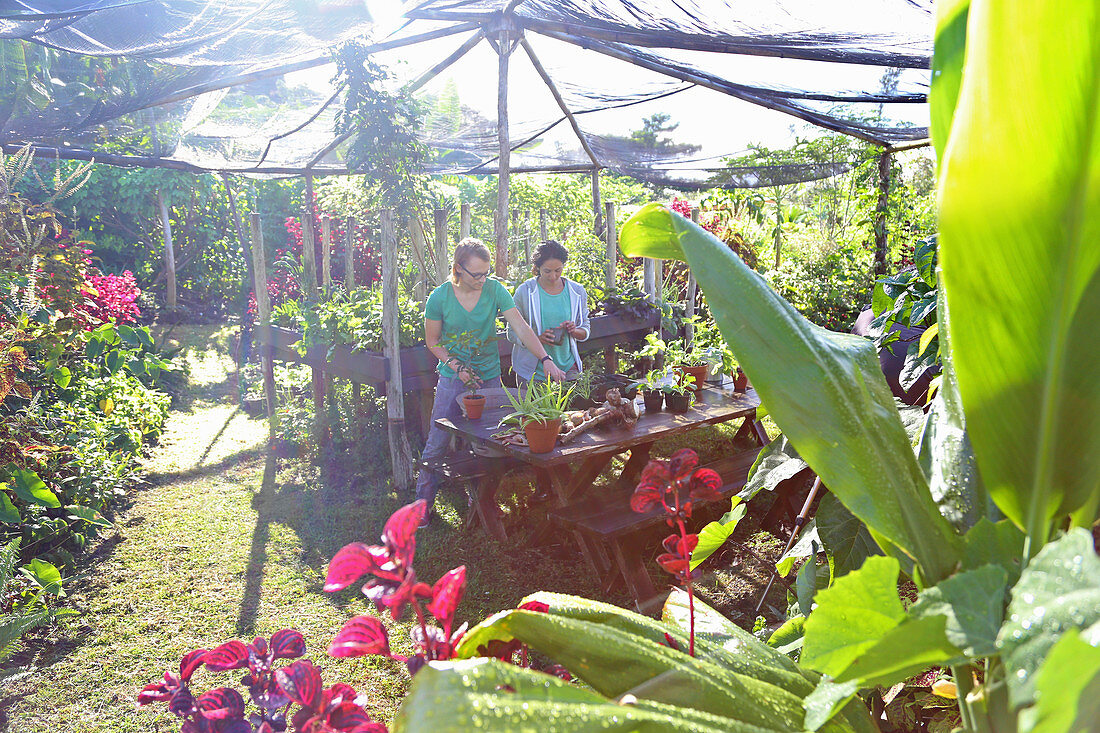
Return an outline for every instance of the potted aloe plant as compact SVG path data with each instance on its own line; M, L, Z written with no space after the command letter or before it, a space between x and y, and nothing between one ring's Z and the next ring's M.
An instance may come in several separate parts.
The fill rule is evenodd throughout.
M523 430L528 442L529 450L533 453L548 453L555 447L561 426L561 420L565 413L572 393L572 389L566 389L561 383L548 380L535 380L530 383L526 390L521 390L517 396L513 396L510 390L505 393L515 410L500 421L502 425L508 423L518 424Z

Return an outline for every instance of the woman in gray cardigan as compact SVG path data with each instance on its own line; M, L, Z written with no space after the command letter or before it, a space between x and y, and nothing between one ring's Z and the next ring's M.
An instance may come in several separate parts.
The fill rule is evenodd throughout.
M515 304L525 321L529 323L557 367L566 372L578 373L583 370L577 342L588 340L590 332L588 298L586 291L582 286L561 276L569 253L565 247L553 240L548 240L537 247L532 258L535 276L518 286L514 295ZM506 335L513 344L512 357L512 369L523 382L545 378L541 362L521 344L517 335L509 328Z

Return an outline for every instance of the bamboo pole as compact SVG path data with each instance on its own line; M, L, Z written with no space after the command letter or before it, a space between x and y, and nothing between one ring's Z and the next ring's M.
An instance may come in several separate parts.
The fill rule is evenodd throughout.
M164 253L166 280L166 304L168 309L172 310L177 308L177 284L172 232L169 211L162 190L157 189L157 197L165 244Z
M348 293L352 292L356 289L354 253L354 232L357 222L355 217L349 216L346 221L345 226L345 287Z
M462 203L461 205L460 222L459 239L460 241L471 236L471 208L469 203Z
M685 327L685 335L686 343L690 345L693 341L694 335L694 324L690 321L691 317L695 315L695 303L697 291L697 282L693 272L689 266L688 271L685 308L685 315L688 322ZM700 210L698 206L693 206L691 210L691 220L698 225L700 217Z
M442 208L435 208L434 213L434 255L436 267L436 285L441 284L446 281L449 271L449 265L447 241L448 219L446 210Z
M260 213L252 212L250 218L252 259L254 278L253 282L257 308L257 330L270 326L270 301L267 285L266 266ZM275 432L275 386L273 370L273 362L270 346L261 339L257 339L261 346L262 368L266 408L269 425L269 435L273 436Z
M332 223L329 214L324 214L321 219L322 231L322 271L323 297L327 299L331 292L331 257Z
M546 207L541 207L539 211L540 225L540 242L546 242L549 238L549 232L548 211Z
M405 427L400 350L400 319L398 300L397 244L393 222L393 211L384 208L380 213L381 227L383 338L384 350L390 368L386 384L387 421L393 484L397 492L405 492L413 486L413 469L412 454Z
M605 266L605 286L609 294L617 285L617 260L618 250L617 245L616 204L610 201L605 203L606 209L606 221L608 225L605 229L606 256L607 260ZM616 373L618 369L618 361L615 347L611 346L604 350L605 367L608 373Z

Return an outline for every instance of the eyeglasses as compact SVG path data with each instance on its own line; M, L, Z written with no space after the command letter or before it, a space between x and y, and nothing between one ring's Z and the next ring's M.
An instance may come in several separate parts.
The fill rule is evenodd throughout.
M471 277L475 280L483 280L487 278L491 271L487 271L479 273L475 273L466 268L462 263L458 263L458 266Z

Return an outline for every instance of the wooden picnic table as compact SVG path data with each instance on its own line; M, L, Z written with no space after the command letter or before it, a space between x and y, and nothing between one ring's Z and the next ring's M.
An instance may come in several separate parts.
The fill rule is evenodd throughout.
M551 491L557 508L579 501L597 499L602 493L618 496L634 485L648 460L653 444L664 438L740 418L746 418L735 437L747 436L762 445L769 440L754 415L760 402L754 390L738 393L726 388L708 385L699 391L694 405L685 415L666 412L646 413L639 402L640 418L632 428L619 425L602 425L545 454L533 454L525 447L501 444L490 436L500 430L497 423L512 410L506 408L486 409L481 418L475 421L464 418L438 420L437 424L477 449L492 450L531 466L535 471L540 488ZM507 540L507 533L500 517L496 494L509 462L488 459L476 488L470 521L480 521L489 533L499 540ZM646 591L640 558L616 557L612 564L603 547L584 532L575 532L582 551L595 568L606 570L618 566L618 572L637 596ZM611 487L595 488L593 482L615 456L628 451L631 455Z

